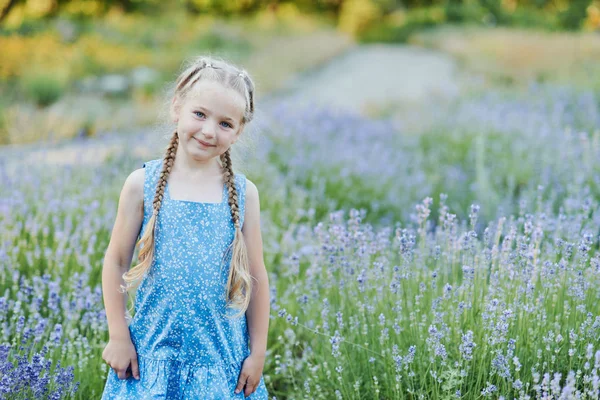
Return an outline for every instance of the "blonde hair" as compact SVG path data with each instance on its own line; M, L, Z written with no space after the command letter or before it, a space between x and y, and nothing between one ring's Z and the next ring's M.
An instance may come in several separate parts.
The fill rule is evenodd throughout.
M237 192L231 158L230 148L219 157L228 192L228 201L235 230L234 238L224 254L223 260L231 250L232 257L227 280L225 300L230 308L239 309L238 313L232 317L237 317L243 314L248 307L252 290L252 277L250 273L248 255L241 228L241 219ZM244 125L251 121L254 115L254 83L246 71L238 68L224 61L204 56L195 59L186 67L176 80L173 95L183 100L196 82L206 79L218 82L240 93L246 101L245 110L241 121ZM173 166L179 141L177 130L172 135L166 150L152 205L153 211L142 236L137 244L140 248L138 258L140 262L122 275L126 285L121 285L121 292L132 292L136 290L142 279L153 263L155 247L155 229L169 175Z

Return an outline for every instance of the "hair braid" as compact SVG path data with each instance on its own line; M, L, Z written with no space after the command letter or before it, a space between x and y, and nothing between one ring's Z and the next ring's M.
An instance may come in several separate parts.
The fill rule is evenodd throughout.
M223 164L224 174L228 189L228 202L230 206L232 218L234 222L235 227L238 228L240 224L239 210L237 189L235 185L235 176L233 172L232 163L231 161L230 150L228 150L220 156Z
M155 245L154 241L158 214L161 207L168 178L174 163L177 147L178 147L179 139L177 132L175 131L166 150L162 167L157 184L152 206L153 211L143 234L137 244L140 248L138 258L140 262L122 275L125 285L121 285L121 292L127 292L135 290L138 286L145 273L150 269L154 258L154 251ZM130 317L131 309L126 312Z
M235 231L234 239L230 247L232 247L232 258L227 281L227 287L226 300L231 302L231 306L240 310L234 317L239 316L246 311L249 304L252 287L252 279L249 268L249 263L247 251L241 228L241 221L239 208L238 197L229 148L221 157L223 168L224 179L227 185L228 193L228 202L231 212L231 216L234 223Z

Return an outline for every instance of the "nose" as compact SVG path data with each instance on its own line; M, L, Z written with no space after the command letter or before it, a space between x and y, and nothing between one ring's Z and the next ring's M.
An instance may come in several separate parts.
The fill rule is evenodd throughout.
M204 136L208 138L213 138L215 135L216 127L215 129L214 123L208 120L203 123L201 131Z

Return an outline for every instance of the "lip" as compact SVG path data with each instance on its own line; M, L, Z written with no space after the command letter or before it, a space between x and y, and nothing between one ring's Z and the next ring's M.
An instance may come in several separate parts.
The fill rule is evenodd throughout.
M196 139L199 143L207 147L215 147L215 146L210 144L198 139Z

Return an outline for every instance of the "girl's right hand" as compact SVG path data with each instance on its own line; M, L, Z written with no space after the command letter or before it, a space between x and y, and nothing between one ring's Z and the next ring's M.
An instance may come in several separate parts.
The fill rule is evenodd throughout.
M127 338L128 339L110 339L103 352L102 357L106 362L117 374L119 379L127 379L132 373L136 380L140 380L139 374L138 359L136 351L131 339ZM128 369L131 365L131 374Z

